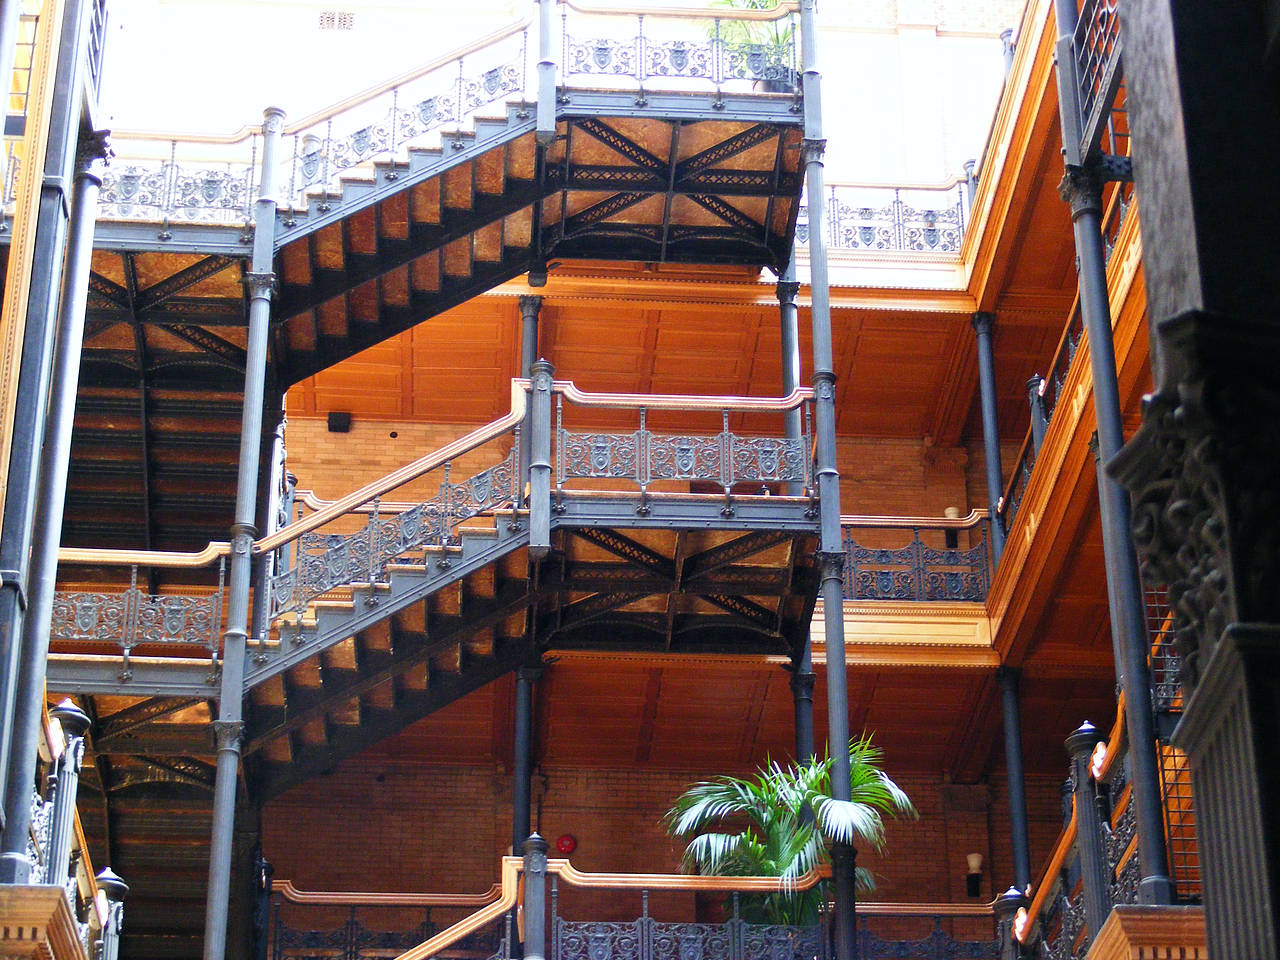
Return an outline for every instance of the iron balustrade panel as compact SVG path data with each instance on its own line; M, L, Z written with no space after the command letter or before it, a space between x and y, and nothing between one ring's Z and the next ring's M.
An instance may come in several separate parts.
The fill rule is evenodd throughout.
M938 188L920 188L829 185L826 203L827 239L829 249L874 252L913 252L958 255L962 247L968 215L968 196L966 183ZM798 215L796 236L797 244L807 245L809 240L808 200L804 198Z
M921 527L911 528L911 541L902 547L881 547L864 545L855 536L855 529L877 529L844 527L843 536L846 561L844 567L844 598L851 600L978 602L985 600L990 584L990 565L986 523L981 526L981 539L972 547L938 548L925 543L921 536ZM933 528L935 534L943 531Z
M638 430L627 433L578 432L565 427L564 396L555 395L555 480L557 496L562 496L565 482L582 479L628 480L645 492L652 481L682 481L707 482L719 485L727 495L737 484L797 483L808 489L812 486L811 443L811 418L806 406L802 436L793 438L736 434L729 429L730 411L721 411L721 432L717 434L668 434L648 429L648 408L637 408Z
M221 633L224 594L225 560L219 559L217 589L208 595L151 594L137 586L138 567L131 567L130 587L121 593L75 592L55 592L50 628L50 641L60 641L114 644L123 652L126 675L131 652L136 646L150 644L196 646L208 651L211 660L216 659Z
M934 917L934 929L922 938L911 940L882 938L869 928L865 919L860 922L857 937L857 960L999 960L1001 943L998 939L980 940L958 940L943 929L942 917Z
M1119 88L1122 76L1122 46L1116 0L1085 0L1072 41L1080 118L1081 142L1081 156L1088 158L1098 147Z
M431 908L426 909L424 919L415 926L397 930L380 929L362 918L356 906L346 908L346 917L340 926L319 927L304 923L303 914L334 914L339 908L323 905L306 907L305 911L296 904L289 904L287 916L280 894L271 894L272 914L270 926L268 955L274 960L378 960L399 955L436 935L446 926L434 921ZM434 955L443 958L487 958L494 960L510 957L502 920L498 920L464 936ZM410 908L366 908L386 913L389 909L404 913Z
M790 92L799 97L797 34L792 13L783 27L782 20L747 22L716 17L668 19L656 14L578 14L571 22L569 4L561 5L561 84L576 76L629 78L643 88L650 81L691 80L705 83L681 84L680 89L717 88L728 81L745 81L762 84L768 92Z
M315 599L331 591L357 583L385 583L389 564L427 546L446 547L459 543L459 525L489 511L514 504L519 497L518 466L519 446L518 431L512 431L514 441L510 451L500 462L456 484L450 480L450 461L443 465L444 477L436 495L406 510L387 516L379 516L377 499L362 529L350 534L324 534L304 533L297 538L297 555L291 559L283 546L277 556L279 572L270 578L271 617L302 612Z
M1011 529L1031 478L1037 458L1033 443L1025 442L1022 452L1011 473L1009 484L998 508L999 520L1006 532Z
M558 916L554 918L552 960L812 960L822 955L822 934L819 927L752 924L735 918L719 923L663 922L646 915L627 922L570 921Z
M87 55L89 81L95 96L100 94L107 21L107 0L92 0L91 17Z
M1036 955L1047 960L1084 960L1091 942L1085 936L1085 917L1082 895L1068 896L1061 886L1046 917L1041 920L1042 932Z

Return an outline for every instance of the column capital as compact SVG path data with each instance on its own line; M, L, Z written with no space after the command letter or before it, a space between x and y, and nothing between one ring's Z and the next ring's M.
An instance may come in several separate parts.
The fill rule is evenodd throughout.
M77 142L75 168L77 176L92 176L100 182L100 178L94 168L99 162L107 160L114 155L109 142L110 130L95 130L83 137Z
M979 337L991 334L994 328L996 317L995 312L985 311L976 311L971 318L971 325Z
M264 298L269 298L276 288L276 275L272 272L246 272L242 278L251 299Z
M215 749L219 752L226 750L239 751L244 736L245 726L243 721L216 720L211 723L215 744Z
M515 669L516 677L518 681L530 683L535 683L539 680L545 669L544 665L541 661L537 661L520 665Z
M1070 205L1073 222L1086 213L1094 213L1100 216L1102 212L1102 181L1095 167L1066 164L1064 175L1058 187L1061 198Z
M537 319L541 307L543 302L543 297L536 295L531 295L527 294L519 296L518 303L522 318L527 318L531 317Z
M800 286L799 282L794 280L779 280L776 285L776 296L780 303L794 305L797 299Z
M801 161L804 163L816 162L821 163L824 157L827 141L823 139L806 138L801 141L800 148Z
M812 702L816 679L816 675L811 672L797 672L791 673L790 684L794 700Z

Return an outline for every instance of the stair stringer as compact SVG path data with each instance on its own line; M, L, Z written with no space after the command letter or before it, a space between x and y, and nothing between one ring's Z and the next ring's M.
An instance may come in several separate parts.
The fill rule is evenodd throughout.
M254 655L246 670L244 688L245 692L369 628L454 583L528 544L529 535L527 523L512 524L500 519L495 535L484 536L463 533L460 547L446 552L447 563L431 559L418 570L400 566L393 569L387 584L353 586L350 610L325 607L318 608L314 626L304 623L282 625L279 629L280 652L274 656L264 653Z
M274 248L278 252L285 246L425 181L441 175L453 167L473 161L488 151L514 141L535 130L536 123L527 104L515 103L507 104L506 119L475 118L470 131L441 132L441 148L408 147L406 163L374 160L368 168L354 167L349 173L339 176L337 193L317 188L306 196L306 210L282 208L277 214Z

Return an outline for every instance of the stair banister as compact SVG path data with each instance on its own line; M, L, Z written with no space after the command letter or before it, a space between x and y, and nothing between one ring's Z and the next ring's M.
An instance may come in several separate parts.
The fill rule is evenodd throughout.
M253 553L259 554L272 550L363 506L381 495L420 477L428 472L515 427L524 417L529 380L517 378L512 380L512 409L508 414L422 457L330 504L324 508L254 543Z

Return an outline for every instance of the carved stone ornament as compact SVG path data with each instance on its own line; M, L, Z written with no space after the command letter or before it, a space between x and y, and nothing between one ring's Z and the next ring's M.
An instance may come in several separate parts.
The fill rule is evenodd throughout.
M1280 498L1274 463L1280 444L1280 380L1274 364L1280 353L1280 328L1191 310L1157 326L1161 367L1156 392L1145 399L1143 425L1107 468L1133 495L1133 537L1149 581L1168 585L1174 639L1183 661L1182 682L1190 694L1226 627L1235 622L1280 623L1280 524L1276 521Z

